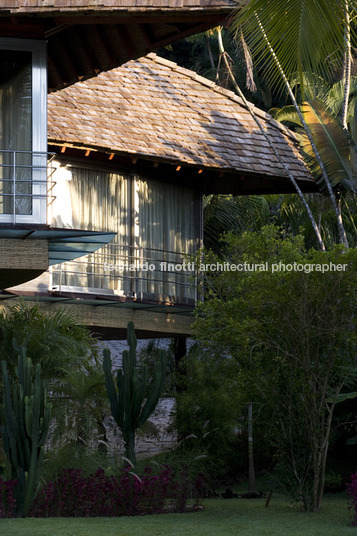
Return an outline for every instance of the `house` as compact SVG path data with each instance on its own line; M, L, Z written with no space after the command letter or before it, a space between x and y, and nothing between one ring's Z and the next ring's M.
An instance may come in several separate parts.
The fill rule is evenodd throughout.
M48 91L54 91L98 74L174 41L224 22L236 3L231 0L109 0L6 0L0 3L0 257L0 289L32 279L46 270L52 261L54 252L63 251L62 260L92 251L111 239L114 235L91 231L57 230L48 225L47 206L53 197L47 177L52 174L47 144L46 100Z
M133 320L139 336L189 335L195 301L194 270L189 268L189 256L195 254L202 241L201 202L203 194L216 193L248 194L252 193L293 192L290 181L239 97L191 71L151 53L146 56L51 93L48 98L48 151L54 154L50 184L52 198L48 208L50 226L58 232L82 232L113 233L112 241L95 252L76 259L71 258L71 243L68 238L52 243L52 268L32 282L8 289L3 295L9 304L20 295L31 301L38 300L44 309L63 307L73 310L78 318L108 339L123 337L128 320ZM299 153L294 135L262 110L254 110L303 190L309 192L316 188ZM61 264L67 254L69 262Z

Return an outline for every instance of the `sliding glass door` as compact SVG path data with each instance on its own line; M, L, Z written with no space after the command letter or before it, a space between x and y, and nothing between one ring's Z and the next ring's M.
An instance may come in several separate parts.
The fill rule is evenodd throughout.
M41 42L0 38L0 222L19 223L46 223L46 196L47 136L46 99L47 94L45 45Z
M175 183L157 181L137 176L108 172L104 170L81 168L69 165L58 165L54 177L54 201L51 206L52 226L86 230L115 232L116 236L111 243L92 254L52 268L52 282L54 287L66 288L71 291L131 296L143 300L165 302L184 302L195 299L193 273L181 269L183 262L196 253L200 243L200 221L201 207L199 193L192 188ZM168 268L169 263L175 270Z

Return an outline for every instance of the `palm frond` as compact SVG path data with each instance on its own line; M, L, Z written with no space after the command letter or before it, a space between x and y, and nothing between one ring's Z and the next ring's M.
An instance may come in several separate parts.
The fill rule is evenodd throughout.
M317 97L323 100L325 99L331 89L330 86L323 77L320 76L313 72L304 72L302 74L304 89L304 98L308 101L313 99ZM290 80L290 84L292 89L298 89L300 85L301 81L301 77L297 75L293 75Z
M342 185L346 190L357 191L357 185L353 178L350 155L353 142L347 130L343 128L341 121L330 112L324 105L322 101L316 99L309 103L304 103L301 109L305 120L310 129L314 141L319 150L320 155L332 186ZM321 175L321 171L316 161L315 155L310 142L305 134L300 134L302 149L307 158L310 168L322 190L325 188L324 181Z
M263 67L272 85L281 84L280 75L275 64L270 61L270 55L257 20L258 16L268 39L278 58L283 70L288 78L297 72L303 89L304 83L301 73L308 72L314 72L324 77L329 76L333 71L336 64L341 66L343 58L343 50L344 30L346 23L344 2L337 0L278 0L251 0L242 8L238 8L234 14L232 27L234 31L242 29L246 40L256 59ZM346 0L351 10L355 8L355 0Z
M244 196L236 197L220 195L213 195L205 200L203 213L204 241L205 247L218 253L221 247L220 239L223 234L231 231L240 233L252 226L254 221L264 220L267 210L267 204L264 198L256 196Z
M287 125L292 124L298 126L302 128L302 124L294 106L290 105L291 106L285 106L281 109L276 108L269 110L270 115L274 116L274 119L280 122L287 124Z
M323 101L326 105L336 116L340 115L343 102L345 87L344 80L340 80L334 84L328 92L325 97L318 95ZM349 100L348 121L351 120L351 111L353 108L357 98L357 77L351 77L350 86Z

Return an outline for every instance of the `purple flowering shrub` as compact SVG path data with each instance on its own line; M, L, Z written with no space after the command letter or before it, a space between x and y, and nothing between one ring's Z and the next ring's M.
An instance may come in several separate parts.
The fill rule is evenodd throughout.
M0 518L11 517L15 517L16 508L15 487L18 481L16 480L4 481L0 478Z
M354 511L353 512L354 517L352 523L353 526L357 526L357 472L351 475L351 481L352 482L347 485L347 493L350 500L348 507L350 511Z
M143 475L138 476L129 469L123 469L116 475L107 475L101 468L86 478L80 469L65 469L60 473L55 481L50 481L41 489L37 495L29 515L33 517L84 517L107 516L129 516L161 513L167 510L169 503L173 511L181 511L185 509L190 490L194 490L196 499L204 485L202 475L198 476L193 482L189 482L188 472L184 470L175 473L172 468L165 466L157 473L150 467L146 467ZM17 482L13 481L4 482L0 480L0 517L13 517L16 506L13 490Z

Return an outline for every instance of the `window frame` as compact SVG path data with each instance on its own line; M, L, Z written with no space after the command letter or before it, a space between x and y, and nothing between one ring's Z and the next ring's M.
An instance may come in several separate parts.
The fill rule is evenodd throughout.
M22 223L47 224L47 202L46 198L47 188L46 182L47 174L47 64L47 45L45 41L39 40L11 38L0 37L0 50L31 52L32 56L32 93L31 97L32 107L32 169L36 171L36 178L32 177L33 181L32 188L32 213L27 215L15 214L0 214L0 223Z

